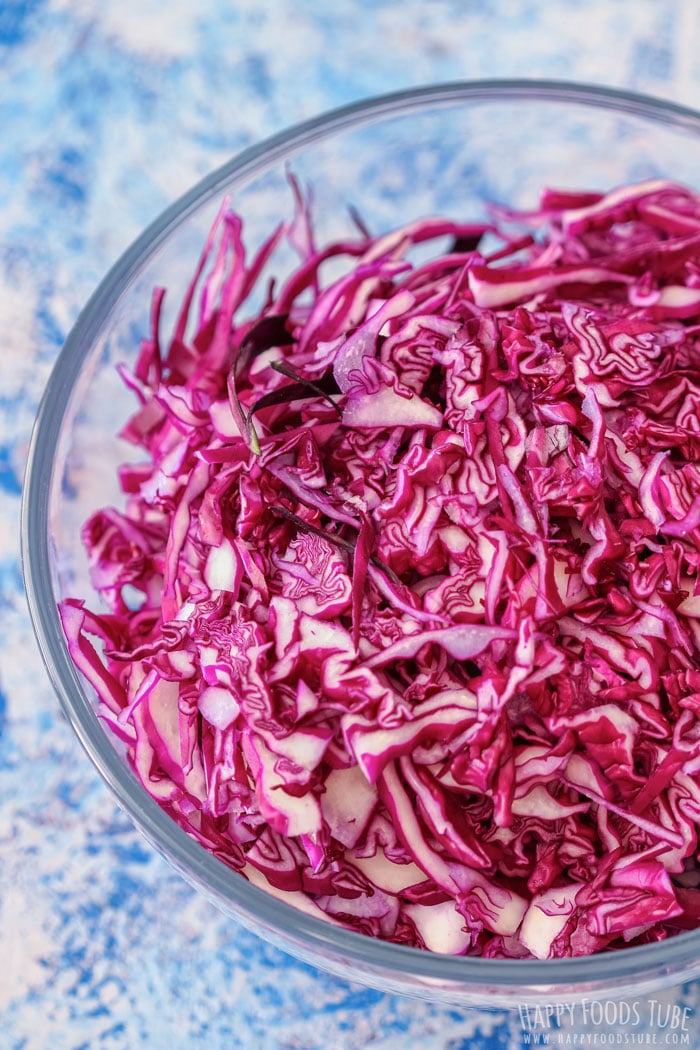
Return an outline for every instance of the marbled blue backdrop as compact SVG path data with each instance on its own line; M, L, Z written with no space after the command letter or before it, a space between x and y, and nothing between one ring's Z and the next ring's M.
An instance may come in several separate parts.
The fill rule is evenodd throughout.
M391 89L458 78L526 76L565 78L629 87L700 107L700 7L695 0L233 0L0 0L0 1050L183 1050L200 1046L230 1050L460 1050L527 1046L527 1033L518 1014L460 1012L350 986L294 961L236 927L190 890L139 837L113 803L62 717L38 657L25 606L18 553L21 482L31 426L44 383L64 336L96 283L140 229L195 181L251 142L328 108ZM689 1039L678 1044L700 1048L697 985L658 996L666 1004L690 1007ZM552 1031L550 1045L604 1045L565 1042ZM648 1032L662 1046L669 1029Z

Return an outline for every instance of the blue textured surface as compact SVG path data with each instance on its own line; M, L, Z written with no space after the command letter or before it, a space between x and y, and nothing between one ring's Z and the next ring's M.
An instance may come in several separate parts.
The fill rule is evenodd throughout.
M489 0L271 0L126 0L0 0L0 616L0 1050L183 1050L198 1046L270 1050L486 1050L534 1045L611 1045L606 1027L525 1025L519 1014L455 1011L357 988L288 958L222 917L183 883L141 839L114 805L60 714L33 640L22 591L18 552L20 483L33 417L58 347L99 278L144 225L191 184L247 144L322 110L380 92L432 81L491 76L565 77L638 89L700 106L700 11L695 0ZM664 1006L689 1006L686 1028L663 1028L645 1000L641 1025L621 1034L654 1037L648 1044L700 1047L697 985L657 995ZM592 1041L567 1042L564 1037L587 1030Z

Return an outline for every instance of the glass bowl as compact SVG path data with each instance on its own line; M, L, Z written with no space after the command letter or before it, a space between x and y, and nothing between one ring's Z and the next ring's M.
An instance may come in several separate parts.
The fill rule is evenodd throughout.
M40 407L28 459L22 522L23 565L31 615L46 666L70 723L110 790L151 844L189 881L226 912L284 950L341 976L386 990L460 1005L572 1000L603 995L625 996L672 985L700 974L700 930L657 943L592 957L551 961L501 960L438 955L376 940L320 921L248 883L187 836L144 792L95 714L93 694L71 663L56 610L61 596L91 596L79 527L94 509L119 500L115 467L134 453L114 436L135 404L116 373L116 362L133 361L142 336L148 332L151 290L163 284L173 305L179 301L221 200L226 194L243 218L250 251L292 210L288 171L313 188L313 208L318 244L352 231L352 206L375 234L422 215L440 213L478 221L488 200L532 208L542 186L600 189L662 175L699 187L700 175L700 115L675 105L612 90L560 83L502 81L449 84L399 93L350 106L305 123L248 150L201 182L152 224L113 267L82 312L58 358ZM280 278L295 259L282 256L275 265ZM165 310L164 332L173 320Z

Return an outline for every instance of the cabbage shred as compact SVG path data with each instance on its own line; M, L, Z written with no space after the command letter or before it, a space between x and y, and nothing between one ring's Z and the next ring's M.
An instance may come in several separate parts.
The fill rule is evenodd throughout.
M583 955L658 940L700 924L700 582L700 197L685 187L657 180L604 193L547 191L531 214L495 209L487 225L425 218L375 239L363 227L347 241L316 249L307 207L296 184L297 213L249 259L241 219L224 205L201 256L167 345L159 328L164 290L154 293L152 331L123 377L139 403L121 433L148 456L119 470L125 505L97 510L82 530L94 589L102 600L67 598L60 609L71 656L97 692L100 716L123 743L142 786L191 836L241 875L324 919L372 936L438 952L513 958ZM261 312L246 316L246 303L285 238L300 252L299 266L280 285L270 280ZM323 277L330 259L346 263L341 277Z

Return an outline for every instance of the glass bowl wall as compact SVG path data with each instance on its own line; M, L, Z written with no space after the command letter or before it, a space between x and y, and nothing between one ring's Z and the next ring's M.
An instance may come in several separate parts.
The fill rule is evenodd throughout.
M700 115L673 105L618 92L566 84L504 81L444 85L371 100L325 115L250 149L203 181L149 227L112 269L84 309L59 356L38 415L29 458L23 509L22 543L27 595L42 654L65 713L87 752L122 807L149 840L183 876L229 914L290 953L340 975L388 990L464 1005L573 1000L587 996L638 994L700 974L700 930L668 941L591 958L550 961L516 961L440 956L370 939L323 922L244 881L186 835L144 792L95 714L92 692L72 666L55 608L61 596L89 597L90 588L79 536L81 524L95 508L119 500L115 467L135 453L114 436L135 405L114 370L118 362L133 360L142 337L149 332L150 295L156 285L166 286L165 335L216 212L226 196L243 218L245 239L250 252L293 210L289 173L311 189L317 243L353 232L352 207L375 234L421 216L442 213L467 221L483 218L487 201L532 208L543 186L604 189L661 175L698 187L700 180ZM296 261L292 252L281 250L275 257L274 270L282 279Z

